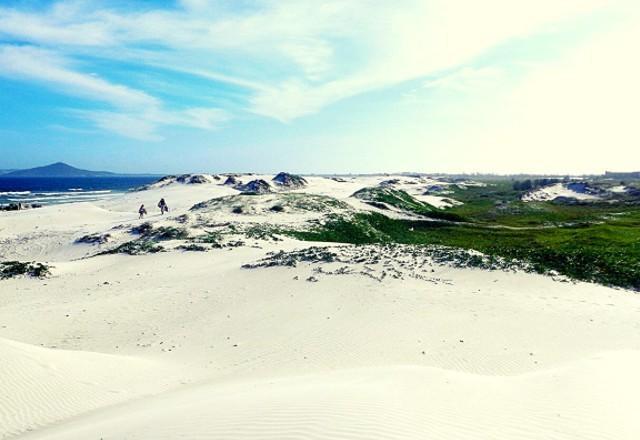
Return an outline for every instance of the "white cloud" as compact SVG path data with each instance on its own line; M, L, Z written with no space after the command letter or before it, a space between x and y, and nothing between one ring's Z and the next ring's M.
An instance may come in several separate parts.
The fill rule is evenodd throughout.
M28 46L12 46L0 46L0 76L23 80L31 80L47 84L52 87L62 89L65 93L88 98L97 101L106 102L118 107L141 107L153 105L158 105L158 101L146 93L121 85L111 83L96 76L75 71L68 67L69 62L52 51Z
M160 100L142 91L118 84L112 83L92 74L82 73L72 69L69 61L50 50L26 46L10 46L0 46L0 76L21 80L31 80L41 83L55 91L109 104L115 107L117 111L94 110L72 111L71 113L93 122L96 126L123 136L146 141L157 141L163 138L156 133L159 126L164 125L184 126L206 130L213 130L229 119L229 115L221 109L195 107L182 110L165 110Z
M215 130L223 123L229 120L229 116L228 113L220 109L214 108L190 108L179 112L171 113L167 113L159 119L161 121L169 124L187 126L207 130Z
M332 103L354 95L429 75L464 64L501 43L536 32L548 31L551 26L609 3L604 0L540 0L533 2L506 0L465 1L459 0L400 0L396 2L382 2L371 0L329 0L321 2L306 0L270 0L237 3L239 9L221 3L198 0L182 0L182 9L129 11L105 9L104 3L88 1L61 1L45 12L30 13L0 8L0 33L47 46L61 47L68 53L81 52L91 45L95 54L110 57L122 56L139 44L154 44L162 55L165 65L183 66L183 59L189 58L191 65L179 68L216 80L220 79L255 90L255 96L247 102L249 111L287 121L317 111Z
M70 8L70 2L61 2L47 14L25 13L12 9L0 9L0 36L7 35L26 42L35 43L71 45L104 46L114 43L113 36L106 23L93 19L77 21L78 8Z
M152 108L138 112L92 110L70 111L76 116L92 122L101 129L116 133L122 136L144 141L160 141L165 138L158 133L158 126L169 125L195 128L209 131L218 129L222 124L230 119L228 114L223 110L212 108L189 108L177 111L169 111L158 108Z
M189 63L185 60L179 64L173 63L169 60L159 61L154 59L150 59L145 61L147 65L171 71L183 73L213 81L213 82L224 83L255 91L267 91L271 89L268 85L263 84L259 82L248 80L201 68L195 68L185 64Z
M189 127L207 130L216 130L222 124L230 119L229 115L226 111L216 108L196 107L192 107L181 110L166 110L159 108L152 108L142 112L136 113L136 117L142 120L155 124L162 124Z
M155 122L147 119L143 116L132 114L112 112L110 111L83 111L81 112L75 112L80 116L91 121L98 127L104 130L115 133L125 137L143 141L159 141L164 138L156 133L157 126Z
M302 78L287 78L271 89L260 93L251 101L254 112L287 121L317 111L329 104L362 93L430 75L467 63L490 49L515 38L546 30L551 25L601 6L604 2L597 0L588 1L569 0L561 3L549 0L526 3L501 0L493 0L482 2L443 1L407 1L399 8L397 4L368 9L366 13L352 17L352 27L361 30L350 36L362 45L367 58L351 71L319 84L306 81Z
M266 0L242 3L237 11L227 3L198 0L181 0L182 8L129 11L110 9L101 1L62 1L42 12L21 12L0 7L0 36L38 44L41 48L6 46L0 50L0 75L40 82L63 91L116 107L112 111L98 110L75 113L106 130L146 141L160 140L159 126L173 125L214 131L230 117L224 110L208 108L168 108L154 94L111 82L79 71L73 61L87 55L181 72L245 89L244 111L286 122L321 111L339 100L413 80L423 84L422 91L474 96L481 88L485 93L509 74L499 66L471 67L474 60L495 48L537 34L551 35L564 25L596 11L612 11L624 4L634 6L635 0L549 0L527 1L505 0L399 0L393 3L373 0ZM556 65L541 64L517 89L504 92L460 111L461 129L441 147L466 152L457 156L469 161L467 169L507 170L520 160L521 151L537 151L526 163L540 172L560 162L580 162L580 168L595 167L593 156L577 153L607 145L623 156L640 159L630 148L640 143L634 125L634 103L639 101L633 42L640 40L639 34L628 31L627 35L606 37ZM423 139L410 131L399 141L424 146ZM429 108L430 115L451 109Z
M331 62L333 54L333 49L327 42L320 40L307 40L303 41L291 42L282 45L281 49L282 53L292 59L294 63L300 67L308 80L317 81L321 80L323 76L329 72L331 68Z

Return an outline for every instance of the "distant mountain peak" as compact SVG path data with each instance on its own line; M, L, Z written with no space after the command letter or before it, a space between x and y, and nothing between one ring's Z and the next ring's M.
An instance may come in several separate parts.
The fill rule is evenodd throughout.
M49 168L47 169L79 169L63 162L57 162L41 167L37 167L43 169Z
M57 162L45 166L22 170L14 171L3 175L2 178L12 178L29 177L36 178L40 177L47 178L72 177L104 177L115 176L116 174L104 171L93 171L76 168L63 162Z

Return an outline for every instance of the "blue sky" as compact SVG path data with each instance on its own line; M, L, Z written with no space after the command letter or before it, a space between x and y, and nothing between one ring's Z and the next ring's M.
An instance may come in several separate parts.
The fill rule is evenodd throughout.
M249 171L342 172L500 172L577 173L640 168L640 136L638 132L640 3L635 0L484 0L401 0L390 2L367 0L308 0L58 1L4 1L0 5L0 168L24 168L61 160L81 167L129 172Z

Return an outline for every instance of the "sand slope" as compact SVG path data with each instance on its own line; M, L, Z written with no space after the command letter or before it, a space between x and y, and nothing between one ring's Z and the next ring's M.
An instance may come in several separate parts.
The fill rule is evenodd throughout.
M555 369L512 377L474 375L427 367L392 367L349 370L325 374L224 385L203 385L118 407L75 420L66 425L24 438L67 439L110 438L146 439L210 439L424 439L476 439L480 438L521 439L635 439L640 428L633 405L638 389L628 384L640 367L640 356L633 352L613 352ZM611 368L619 369L620 375L610 375Z
M137 358L79 351L54 350L21 343L4 339L0 339L0 412L1 439L26 429L32 430L44 424L63 419L78 413L79 408L85 411L128 400L146 394L169 388L178 376L177 368L171 368L158 362Z
M585 283L568 283L533 274L482 271L435 265L424 268L429 278L380 279L365 275L366 270L340 275L319 272L317 264L302 263L294 267L242 269L242 264L262 259L268 252L308 247L309 243L252 239L245 246L198 252L174 251L143 256L109 255L80 259L92 246L74 244L75 237L88 232L120 231L119 226L139 223L129 208L165 194L176 217L195 203L234 192L228 188L207 183L199 187L183 185L130 194L100 203L67 205L0 217L0 250L6 257L43 256L54 266L52 278L41 280L20 278L0 281L0 438L59 439L453 439L639 439L640 425L633 413L640 386L640 298L633 293ZM375 184L373 176L358 183L309 179L315 190L346 201L355 186ZM213 213L212 221L229 221L229 213ZM150 216L152 222L167 222L166 217ZM255 218L275 222L267 213Z

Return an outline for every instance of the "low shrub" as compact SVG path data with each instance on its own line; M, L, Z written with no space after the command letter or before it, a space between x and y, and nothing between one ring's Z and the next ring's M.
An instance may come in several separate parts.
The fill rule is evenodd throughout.
M0 279L6 279L18 276L27 276L39 278L43 278L50 275L50 266L41 263L12 261L6 261L4 262L0 262Z

